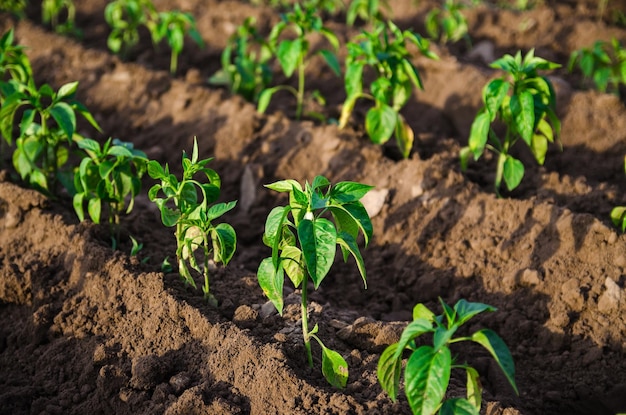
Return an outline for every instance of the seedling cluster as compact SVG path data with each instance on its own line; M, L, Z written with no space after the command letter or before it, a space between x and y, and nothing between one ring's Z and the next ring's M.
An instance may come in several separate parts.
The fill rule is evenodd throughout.
M55 90L47 84L37 86L23 47L15 44L12 29L0 39L0 130L5 144L14 149L11 158L16 172L26 183L54 198L70 196L78 218L98 223L107 218L114 247L119 243L123 215L131 213L145 173L158 182L148 190L148 198L157 205L163 226L175 228L177 270L185 284L196 287L194 272L203 276L203 294L208 303L216 306L219 302L210 290L209 273L214 263L228 264L235 254L237 242L235 228L217 220L236 207L236 202L219 202L222 182L217 172L207 166L213 159L201 159L196 139L190 155L183 151L180 177L130 144L110 137L102 143L77 133L78 115L100 132L100 127L87 108L76 99L78 83L73 81ZM342 76L346 94L338 125L346 129L360 99L373 103L366 113L364 129L373 143L384 144L393 136L404 159L410 156L416 136L402 111L416 90L424 89L411 48L432 59L437 59L427 40L411 30L403 30L383 16L388 3L370 0L355 0L346 9L341 1L310 1L300 2L273 2L286 10L266 37L259 32L253 19L247 19L232 36L221 58L222 69L209 80L257 103L258 112L265 112L275 94L284 90L295 96L295 117L329 118L325 114L307 111L307 98L325 104L320 92L306 90L306 66L320 58L336 76ZM321 349L321 373L334 387L345 387L350 373L344 357L321 342L318 324L309 329L308 290L318 289L333 267L338 246L345 262L352 257L367 288L365 264L358 242L362 239L366 247L374 235L371 220L361 200L373 187L356 182L332 182L318 175L309 184L286 179L265 186L288 197L288 204L273 208L266 218L263 241L272 251L257 267L258 285L282 316L284 305L283 290L286 275L300 295L302 333L307 362L313 367L312 339ZM403 332L399 342L387 346L378 363L378 379L383 389L396 401L404 375L404 391L414 414L479 414L482 391L477 370L452 358L451 345L465 341L478 343L490 353L517 394L512 356L501 338L491 330L483 329L466 336L454 336L473 316L496 309L488 305L460 300L452 308L440 299L444 314L437 316L420 303L413 310L413 320ZM487 149L497 155L495 193L500 196L503 181L510 192L519 186L526 167L510 152L519 140L525 143L539 165L544 163L549 143L559 142L560 122L556 114L556 95L551 81L539 72L556 69L560 65L535 56L532 49L526 54L505 55L490 65L506 74L489 82L483 90L483 104L472 124L468 144L460 153L462 170L467 169L470 159L479 160ZM171 50L170 71L175 74L186 35L202 47L203 43L192 15L178 11L158 12L151 0L113 0L105 7L105 18L111 29L107 44L110 50L127 58L139 42L141 27L147 30L155 47L165 40ZM626 83L626 54L617 39L574 52L568 66L571 71L577 65L603 92ZM478 2L447 0L427 15L425 25L430 36L443 42L469 41L468 26L462 11ZM43 0L42 19L60 33L80 33L74 25L75 9L71 0ZM337 56L342 46L337 35L324 24L320 11L333 14L345 9L347 24L354 25L360 19L368 24L347 45L343 72ZM452 369L462 369L467 376L467 396L445 399ZM626 207L619 206L610 213L614 224L626 232ZM273 85L273 68L278 66L288 81L294 76L296 85ZM137 255L144 246L131 236L131 255ZM417 338L431 333L433 345L419 345ZM311 38L322 38L325 48L312 47ZM11 12L22 13L25 2L15 2ZM80 162L72 165L70 152L78 153ZM167 258L162 262L162 270L173 270ZM518 8L529 7L529 1L517 1Z

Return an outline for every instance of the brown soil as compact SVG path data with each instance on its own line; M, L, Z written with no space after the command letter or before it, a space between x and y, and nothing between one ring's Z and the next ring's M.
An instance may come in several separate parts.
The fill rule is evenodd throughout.
M146 245L138 257L129 258L130 243L124 242L118 252L110 249L106 227L78 222L67 200L53 201L20 186L9 168L0 183L0 414L409 414L405 399L393 404L376 382L376 364L383 347L397 340L415 304L422 301L439 312L438 295L450 304L461 298L495 305L499 311L476 319L471 328L488 327L499 333L514 353L520 397L516 396L486 352L477 348L454 350L479 370L485 390L484 414L613 414L626 411L626 238L611 225L608 216L613 206L626 204L626 179L623 168L626 151L626 107L617 97L580 89L580 80L562 70L554 72L564 149L551 148L544 167L536 166L524 152L519 153L529 167L519 189L499 200L492 192L493 162L472 164L466 175L459 170L458 155L479 105L482 86L495 74L480 57L470 57L466 45L434 46L442 57L438 63L415 57L427 88L403 111L418 136L411 159L398 161L393 146L377 147L369 143L356 120L346 131L308 121L292 121L293 103L287 96L272 104L268 115L258 115L253 105L222 90L208 87L206 80L219 66L219 54L229 33L247 16L255 15L266 29L278 18L277 11L234 1L155 0L160 11L176 7L193 12L208 47L200 49L188 44L181 58L179 77L169 77L167 51L153 52L148 45L126 63L106 51L105 0L76 1L84 39L79 42L55 35L38 24L38 10L30 10L30 19L17 22L5 15L0 18L0 30L15 26L18 42L27 46L38 84L80 81L78 98L94 113L105 134L100 135L83 125L82 133L102 140L111 135L129 141L177 171L183 149L188 151L197 135L202 156L216 157L211 166L223 176L223 201L239 199L239 207L225 218L239 232L237 255L229 266L212 272L212 290L221 303L217 309L204 305L201 292L185 288L176 273L161 274L160 261L176 252L172 230L161 226L156 208L142 195L123 229ZM261 240L266 214L283 200L260 185L280 179L310 180L320 173L332 181L355 180L374 185L383 207L373 219L375 239L365 252L369 288L363 289L355 264L337 262L322 287L311 294L311 319L320 326L323 340L347 359L351 372L345 391L328 386L319 372L319 349L314 349L316 369L307 368L299 329L297 295L287 295L285 317L271 313L254 275L261 259L270 253ZM538 55L565 64L570 51L616 35L624 44L626 30L595 19L595 2L567 1L545 3L525 13L482 7L470 13L470 31L476 44L493 45L495 57L534 47ZM343 97L341 81L311 66L311 88L320 88L329 98L328 115L337 117ZM391 1L394 19L402 26L422 30L423 17L433 1L411 2ZM344 38L356 33L336 19L330 24ZM465 380L455 373L450 393L461 393Z

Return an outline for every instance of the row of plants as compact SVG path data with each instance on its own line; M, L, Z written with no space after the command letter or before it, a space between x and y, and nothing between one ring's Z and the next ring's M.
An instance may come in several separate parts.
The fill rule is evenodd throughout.
M82 221L89 217L95 224L108 217L113 239L118 238L122 215L131 212L135 197L141 192L141 178L146 173L158 182L148 190L148 197L158 207L163 225L175 228L178 271L185 284L196 287L193 270L204 277L203 293L209 304L216 306L218 301L209 290L210 261L227 265L236 251L236 232L229 224L214 222L236 206L236 202L218 203L221 185L219 174L206 166L212 158L200 159L198 146L195 140L191 155L182 152L182 178L172 174L168 166L151 159L128 143L108 138L104 143L77 134L76 115L81 114L97 131L101 130L91 114L75 97L78 82L67 83L56 91L48 85L37 87L23 47L13 44L13 31L9 30L1 39L0 121L5 142L11 149L17 131L12 158L17 173L33 187L52 197L71 196L78 218ZM318 336L318 326L309 329L307 292L310 284L316 290L329 272L339 247L345 261L352 256L366 285L366 270L357 240L362 235L366 246L372 237L373 229L370 218L360 200L373 187L356 182L339 182L333 185L322 175L303 185L294 180L283 180L267 185L268 189L289 194L289 204L272 209L266 220L263 242L271 248L271 255L260 263L257 274L260 287L281 315L283 310L283 287L286 275L300 293L303 341L309 365L313 366L311 341L315 340L322 351L321 372L331 385L345 388L349 374L346 361L339 353L327 347ZM404 370L404 388L410 406L415 414L478 414L481 407L481 388L477 371L468 365L455 363L448 346L466 339L484 346L494 358L516 391L513 360L504 342L491 330L481 330L468 337L453 337L456 330L478 313L496 310L487 305L460 300L453 308L441 302L445 314L436 316L421 304L414 309L414 321L405 329L399 342L390 346L381 357L378 370L381 385L395 401L400 387L403 351L408 349L410 356ZM465 369L468 377L467 398L444 399L453 368ZM417 346L416 339L425 333L433 333L433 346ZM71 165L74 159L81 160L77 165Z

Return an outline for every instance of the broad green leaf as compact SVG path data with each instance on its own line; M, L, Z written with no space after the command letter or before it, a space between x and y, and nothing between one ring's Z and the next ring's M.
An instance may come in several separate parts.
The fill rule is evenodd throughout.
M281 89L281 86L274 87L265 89L260 93L257 106L257 111L260 113L264 113L266 110L274 93L280 89Z
M488 139L488 135L490 127L490 116L488 111L481 110L477 115L472 124L470 132L470 136L468 142L468 146L473 155L475 160L478 160L483 153L485 147Z
M389 106L383 103L381 106L372 108L367 112L365 126L367 132L372 142L376 144L382 144L389 140L395 129L398 114Z
M331 202L348 203L358 201L370 191L374 188L374 186L348 181L337 182L331 189L330 194Z
M411 321L403 331L401 335L400 339L398 343L398 347L395 352L395 358L400 358L404 350L411 341L425 333L434 332L433 325L432 321L422 318L418 318Z
M344 80L347 99L346 100L347 103L349 98L358 95L362 92L362 81L364 64L361 62L352 62L346 66L346 71ZM344 102L344 106L346 105Z
M486 348L494 358L502 370L511 385L517 394L519 394L515 381L515 369L513 359L508 348L502 339L494 332L488 329L484 329L474 333L471 337L472 340Z
M166 177L166 174L163 168L160 164L160 163L154 160L150 160L147 165L147 171L150 177L154 179L162 179Z
M292 282L295 288L298 288L304 279L305 275L304 269L304 265L302 261L302 251L295 246L285 246L280 254L281 262L280 262L285 272Z
M277 57L285 75L289 78L294 73L302 54L304 45L302 39L298 38L293 40L283 40L279 45L277 52Z
M160 207L161 217L162 222L166 227L170 227L176 225L180 217L180 212L171 209L162 204Z
M231 210L236 206L237 201L233 201L226 203L219 203L211 206L206 213L206 220L210 222L212 220L222 216L222 215Z
M483 91L483 100L485 104L485 107L490 117L490 121L493 122L496 118L498 112L503 101L509 90L509 83L502 79L498 78L493 80L486 85Z
M461 169L464 173L467 169L469 162L470 157L473 156L472 152L468 145L464 147L462 147L459 153L459 157L461 168Z
M469 302L464 299L460 299L455 305L454 307L457 317L458 325L462 325L470 319L476 315L486 311L492 312L497 310L495 307L481 303L475 302Z
M341 70L339 62L337 58L336 54L331 51L324 49L323 49L318 52L322 55L322 56L327 64L331 69L336 76L340 76L341 74Z
M74 195L73 200L73 206L76 213L79 219L79 221L83 222L85 218L84 216L84 212L83 203L85 194L83 193L78 193Z
M477 412L480 410L482 402L482 389L479 378L479 374L473 367L466 366L467 381L466 383L467 395L467 399L469 403L473 405Z
M533 96L529 91L523 91L518 94L514 94L511 98L510 103L511 112L516 125L516 129L524 141L530 146L535 127L535 110Z
M100 146L98 142L94 140L88 138L84 138L86 139L80 140L77 144L79 148L90 151L94 152L96 154L100 153Z
M434 322L435 320L435 314L430 311L424 304L420 303L413 308L412 314L412 318L415 320L422 319L426 320L430 322Z
M446 347L448 343L458 328L458 324L451 324L449 328L441 327L437 327L434 332L433 337L433 346L435 350L439 350Z
M377 369L377 377L382 388L395 403L397 397L399 386L402 367L402 359L396 356L399 345L397 343L393 343L384 350L378 362ZM402 349L400 349L400 354L401 356Z
M311 184L311 188L314 190L330 185L330 182L326 177L318 175L319 176L316 176Z
M510 191L516 188L520 183L524 175L524 166L522 162L516 159L509 155L507 155L504 163L503 174L504 179L508 189Z
M340 388L345 388L348 378L348 366L346 362L340 354L332 350L327 348L322 345L322 372L326 380L333 386Z
M280 315L282 315L283 309L283 291L284 277L282 267L276 269L273 264L271 256L263 260L259 266L257 273L257 278L264 293L274 305Z
M373 227L368 214L361 202L353 202L340 205L331 204L329 208L336 220L340 230L348 232L350 234L356 239L358 235L358 229L360 229L364 236L365 240L365 245L368 245L373 233Z
M98 224L100 223L101 213L101 199L97 198L93 198L88 200L88 211L89 215L94 223Z
M448 386L451 368L451 356L449 348L445 348L435 351L431 346L422 346L413 352L408 361L405 370L405 390L409 405L414 413L423 414L434 414L445 396L445 392Z
M264 186L272 190L279 192L291 192L294 187L302 191L302 187L297 181L290 179L284 180L265 185Z
M212 238L215 259L215 262L220 262L226 265L230 262L236 250L236 233L232 226L226 223L219 223L214 229L214 233L215 237Z
M395 135L398 146L402 154L405 159L409 157L414 141L414 133L412 129L409 125L400 114L398 114L396 127L395 130Z
M611 219L615 226L621 228L622 232L626 232L626 206L619 206L612 209L610 215Z
M63 102L59 102L50 108L50 114L61 128L66 135L68 139L72 139L74 132L76 128L76 120L74 110L67 103Z
M548 142L547 138L543 135L533 134L530 148L533 155L538 163L543 166L548 147Z
M309 274L314 283L315 288L317 289L333 264L336 250L337 236L335 226L329 220L322 218L318 218L313 221L306 219L302 220L298 226L298 236L307 268Z
M266 219L264 235L264 239L271 248L276 251L279 241L277 239L280 234L282 228L286 217L290 209L290 206L279 206L272 209ZM274 258L274 265L277 266L277 258Z
M479 415L479 409L473 406L473 404L466 399L460 398L453 398L445 401L442 406L438 413L440 415Z
M363 259L360 252L356 242L354 238L349 234L345 232L341 232L337 238L337 242L345 253L346 251L352 254L357 264L357 267L363 280L365 288L367 288L366 271ZM344 253L344 261L346 259Z
M48 187L48 180L45 174L39 169L34 169L30 172L29 179L29 183L44 190L49 190Z
M59 88L57 95L57 99L60 100L69 96L70 96L76 92L78 86L78 82L72 82L64 85Z
M123 146L116 145L111 147L107 153L109 155L117 157L125 157L132 158L133 154L131 150Z

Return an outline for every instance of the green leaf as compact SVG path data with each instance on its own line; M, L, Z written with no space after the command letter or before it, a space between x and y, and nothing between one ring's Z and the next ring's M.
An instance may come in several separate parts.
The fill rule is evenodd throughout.
M414 307L412 312L412 316L414 320L422 319L426 320L430 322L434 322L436 317L434 313L429 310L424 304L420 303Z
M460 299L454 306L454 310L457 316L458 325L461 325L465 323L470 319L476 315L486 311L492 312L497 310L495 307L481 303L475 302L469 302L464 299Z
M356 242L354 238L349 234L345 232L341 232L337 238L337 242L342 249L352 254L357 264L357 267L363 280L365 288L367 288L366 272L364 262Z
M535 127L535 108L532 94L528 91L523 91L518 94L514 94L511 98L510 103L511 112L513 116L517 130L524 141L530 146Z
M289 78L294 72L300 59L304 47L302 39L298 38L293 40L283 40L279 45L277 52L277 57L285 75Z
M388 346L383 352L378 362L377 369L377 378L383 390L387 392L391 399L395 402L398 394L402 365L402 358L396 357L399 346L397 342ZM402 349L400 349L400 354L401 356Z
M395 130L395 135L397 143L402 155L405 159L409 157L414 141L414 133L412 129L409 125L400 114L398 114L396 127Z
M333 386L340 388L345 388L348 378L348 367L347 363L340 354L324 346L320 343L322 350L322 372L326 380Z
M298 288L304 279L305 275L304 268L302 261L302 251L295 246L288 245L284 247L280 255L281 260L280 262L285 272L292 282L295 288Z
M612 209L610 215L611 219L615 226L621 228L622 232L626 232L626 206L619 206Z
M459 157L461 168L461 169L464 173L467 169L469 162L470 157L473 156L472 152L468 145L464 147L462 147L459 153Z
M85 150L94 152L95 154L99 154L101 150L100 151L100 146L98 142L94 140L87 138L84 139L79 141L77 145L78 145L78 147Z
M63 102L59 102L50 108L50 114L61 128L66 135L68 139L72 139L74 132L76 128L76 120L74 110L67 103Z
M274 93L278 91L282 87L279 86L265 89L260 93L257 106L257 110L259 113L263 113L266 111L272 97Z
M483 101L485 102L485 106L490 118L490 122L494 121L505 97L507 95L509 88L509 83L502 79L498 78L493 80L486 85L483 91Z
M346 181L342 181L334 185L331 189L329 196L332 202L347 203L358 201L375 187L373 186L367 185L356 182Z
M519 394L515 381L515 369L513 359L508 348L502 339L494 332L488 329L484 329L474 333L471 337L472 341L476 342L486 348L494 358L502 370L511 385L517 394Z
M473 405L476 410L476 414L480 410L482 402L482 389L479 378L479 374L473 367L466 366L467 381L466 383L467 395L467 399L471 405Z
M409 405L414 413L421 414L434 414L439 406L444 397L449 381L452 361L450 351L447 347L436 351L430 346L422 346L413 352L408 361L405 370L405 390Z
M544 135L534 134L532 138L530 149L539 165L543 165L544 163L548 147L548 140Z
M279 206L272 209L266 218L264 234L264 239L266 240L270 247L277 246L278 242L277 239L280 235L282 231L283 224L288 213L291 207L287 206ZM276 265L276 262L273 263Z
M346 68L345 79L344 83L347 97L346 102L348 102L348 98L354 97L362 92L362 81L364 64L360 62L353 62L348 64Z
M72 82L64 85L60 87L57 93L57 99L60 100L64 98L68 97L72 95L76 92L78 86L78 82Z
M524 166L522 162L516 159L509 155L507 155L504 164L503 174L505 182L509 191L515 189L520 183L524 175Z
M180 217L180 212L171 209L163 205L159 206L161 214L161 218L162 222L166 227L170 227L176 225Z
M83 202L85 194L83 193L78 193L74 195L73 200L73 206L76 213L79 219L79 221L83 222L85 218L84 213Z
M279 192L291 192L294 187L301 191L302 191L302 187L296 180L288 179L289 180L284 180L265 185L264 186L272 190Z
M280 315L282 315L283 309L283 292L284 276L282 267L274 268L271 256L263 260L259 266L257 273L257 277L260 286L264 293L274 305Z
M215 260L215 262L220 262L225 265L229 263L233 256L236 250L236 235L235 231L231 225L224 223L220 223L214 228L213 239L212 237Z
M488 111L481 110L477 115L472 124L470 132L470 136L468 142L468 146L473 155L475 160L478 160L483 153L485 147L488 139L488 135L490 127L490 116Z
M367 132L372 142L376 144L382 144L389 140L395 129L398 115L393 109L393 108L383 103L380 107L373 107L367 112L365 126Z
M333 264L336 250L337 236L334 224L328 220L323 218L319 218L313 221L306 219L302 220L298 226L298 235L308 273L313 281L316 289L317 289Z
M163 179L167 177L167 176L163 168L160 164L160 163L154 160L150 160L147 165L147 171L150 177L154 179Z
M331 69L336 76L340 76L341 74L341 70L339 62L337 58L336 54L331 51L324 49L323 49L318 52L322 55L322 56L327 64Z
M237 202L236 201L232 201L227 203L219 203L211 206L206 213L206 221L210 222L211 221L221 216L235 207Z
M334 205L328 206L336 220L341 231L346 231L356 239L358 235L359 228L365 237L365 245L368 245L373 233L373 228L368 214L361 202L353 202L340 205Z
M132 158L133 154L131 150L123 146L116 145L114 146L113 146L108 150L107 155L109 155L117 157L125 157Z
M101 200L98 198L93 198L88 201L88 212L93 222L97 224L100 223L101 213Z
M395 358L400 358L404 350L411 341L416 338L426 333L430 332L434 332L433 325L432 321L421 318L418 318L409 323L402 333L395 354Z
M438 414L441 415L479 415L479 410L470 402L466 399L460 398L454 398L445 401L442 406Z

